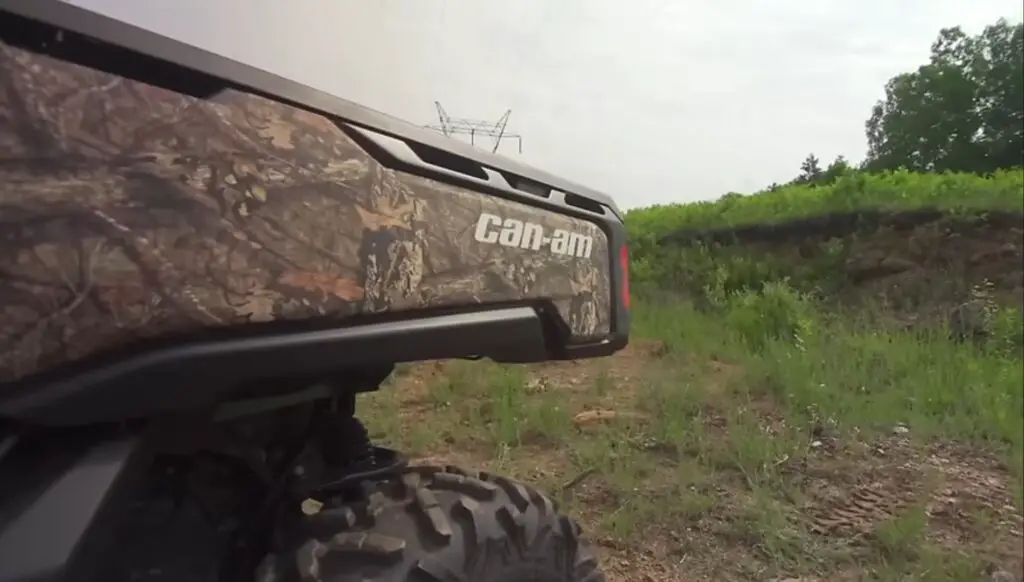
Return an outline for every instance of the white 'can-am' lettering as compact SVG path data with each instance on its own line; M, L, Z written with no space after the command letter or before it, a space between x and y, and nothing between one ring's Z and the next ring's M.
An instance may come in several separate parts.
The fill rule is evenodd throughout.
M544 250L557 255L566 255L582 258L590 258L593 247L593 240L590 236L572 232L562 229L553 229L551 236L546 236L543 225L512 218L504 218L488 213L481 213L476 224L474 235L476 241L487 244L496 244L506 247L537 251Z
M478 219L475 231L475 240L480 242L492 244L498 242L499 232L487 230L492 226L500 225L502 221L500 217L486 213L482 213Z

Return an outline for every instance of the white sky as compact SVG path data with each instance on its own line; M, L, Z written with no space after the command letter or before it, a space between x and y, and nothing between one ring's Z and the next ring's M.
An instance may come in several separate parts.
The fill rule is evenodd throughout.
M496 120L508 108L513 109L508 131L523 134L523 154L516 153L514 141L503 142L500 152L609 193L625 208L665 202L713 199L729 191L749 192L796 176L801 161L812 151L826 163L839 154L858 162L866 149L863 125L889 77L923 64L940 27L960 25L973 34L1002 16L1016 23L1024 18L1024 6L1016 0L513 0L73 0L78 4L293 79L418 124L437 123L433 101L439 100L451 116Z

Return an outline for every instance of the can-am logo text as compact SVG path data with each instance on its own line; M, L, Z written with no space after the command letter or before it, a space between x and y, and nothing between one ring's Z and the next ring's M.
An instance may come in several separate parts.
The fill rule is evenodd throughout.
M540 250L545 249L553 254L589 258L592 252L593 242L592 237L555 228L549 236L542 225L510 218L504 218L488 213L482 213L477 220L474 238L480 242L524 249Z

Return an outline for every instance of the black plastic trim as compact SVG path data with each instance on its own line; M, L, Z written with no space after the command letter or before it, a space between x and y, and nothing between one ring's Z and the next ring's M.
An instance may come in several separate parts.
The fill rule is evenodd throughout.
M99 567L112 539L114 527L127 509L131 493L141 477L149 459L141 437L129 434L111 434L108 430L85 430L48 432L24 439L0 463L0 582L67 582L71 580L91 580L89 574Z
M12 13L99 40L134 52L188 69L193 73L180 75L181 83L189 83L197 78L194 73L200 74L203 80L216 79L224 80L225 88L235 88L312 111L406 141L449 152L491 168L520 176L551 187L585 197L610 208L614 214L622 216L613 200L607 195L508 158L491 153L435 132L259 69L59 0L0 0L0 11ZM194 86L173 89L186 94L195 94ZM105 70L118 65L111 64L96 67ZM74 57L62 55L65 59L75 62ZM209 93L211 86L204 88L204 93Z
M254 336L171 344L166 347L121 358L111 358L105 363L48 378L34 377L6 386L0 392L0 417L50 426L75 425L116 421L213 406L239 386L250 382L301 377L322 378L357 368L408 361L462 357L477 355L505 361L541 361L550 358L551 347L547 343L544 325L536 309L522 306L377 322L362 323L332 329L282 331Z
M339 121L338 126L377 162L390 169L484 192L512 201L590 221L607 230L606 224L620 220L608 221L604 206L586 198L561 192L539 183L492 168L477 164L473 161L445 151L421 146L372 130Z
M580 208L599 215L603 215L606 207L592 200L585 197L570 193L566 193L564 196L564 202L569 206Z
M488 175L483 167L464 157L427 145L414 142L407 142L408 147L426 164L443 168L481 180L488 180Z

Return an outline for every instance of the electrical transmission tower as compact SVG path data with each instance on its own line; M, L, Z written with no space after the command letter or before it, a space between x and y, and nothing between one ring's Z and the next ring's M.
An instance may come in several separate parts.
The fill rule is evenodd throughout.
M440 132L449 137L456 134L469 135L471 144L476 145L475 141L478 136L489 137L493 139L492 153L497 151L503 139L515 139L518 143L518 151L522 154L522 135L507 133L506 128L512 109L507 110L495 124L487 121L450 117L439 102L435 101L439 120L439 124L427 125L426 127Z

